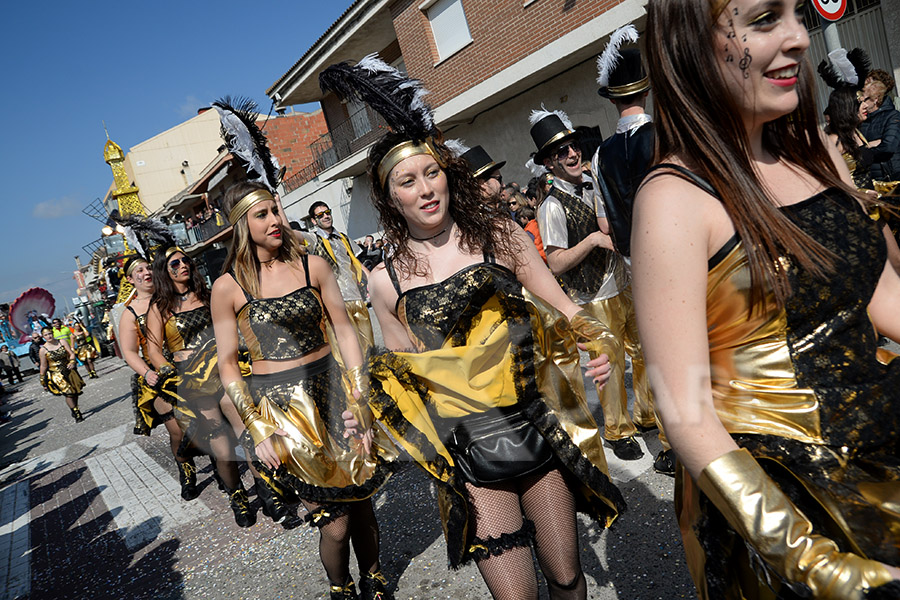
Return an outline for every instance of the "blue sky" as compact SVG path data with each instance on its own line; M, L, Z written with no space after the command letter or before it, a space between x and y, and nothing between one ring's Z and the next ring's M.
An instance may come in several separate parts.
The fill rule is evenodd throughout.
M75 254L88 261L82 246L100 237L100 224L81 213L81 209L106 192L113 176L102 157L105 120L111 138L126 151L131 147L195 115L197 109L226 94L253 97L265 113L271 104L264 91L288 70L353 1L349 0L240 3L224 0L215 3L160 0L153 2L51 2L5 2L0 39L3 129L0 162L5 185L0 193L0 302L9 302L28 287L41 286L55 295L59 313L75 294ZM308 110L319 108L315 105L294 108Z

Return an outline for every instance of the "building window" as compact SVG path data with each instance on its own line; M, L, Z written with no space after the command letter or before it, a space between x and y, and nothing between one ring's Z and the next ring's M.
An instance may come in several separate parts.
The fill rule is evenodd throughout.
M429 0L420 5L420 9L424 11L430 23L438 54L438 61L445 59L465 46L472 41L462 4L462 0L439 0L433 1Z

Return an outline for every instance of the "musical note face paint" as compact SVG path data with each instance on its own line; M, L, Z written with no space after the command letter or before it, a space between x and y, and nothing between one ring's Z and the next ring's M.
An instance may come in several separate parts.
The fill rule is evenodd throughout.
M720 71L748 127L757 126L789 113L796 108L798 100L796 88L801 63L809 44L809 38L802 21L803 4L794 0L731 0L719 16L714 37Z

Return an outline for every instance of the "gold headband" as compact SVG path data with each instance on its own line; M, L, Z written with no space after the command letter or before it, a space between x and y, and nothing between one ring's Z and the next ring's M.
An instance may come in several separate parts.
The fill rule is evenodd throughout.
M187 255L184 251L184 250L177 246L173 246L169 248L168 248L165 253L165 258L167 259L173 254L177 252L181 252L183 254Z
M411 140L403 142L393 147L384 157L379 164L378 169L378 174L381 186L384 187L388 176L391 170L400 162L410 157L423 154L430 154L442 168L446 167L445 161L440 157L438 152L434 145L434 141L432 137L428 137L422 144L417 144Z
M710 5L712 21L715 22L731 0L710 0Z
M274 200L274 196L267 190L255 190L244 197L233 206L228 216L229 222L233 225L251 209L255 205L266 200Z
M138 264L143 263L149 264L148 261L141 257L135 259L131 261L126 269L125 276L128 277L131 275L136 268Z

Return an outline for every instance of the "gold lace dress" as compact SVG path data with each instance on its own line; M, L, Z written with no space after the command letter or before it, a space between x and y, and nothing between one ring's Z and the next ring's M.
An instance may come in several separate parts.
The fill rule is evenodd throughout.
M782 210L790 219L836 255L835 273L825 282L797 266L790 256L780 258L793 290L781 310L769 292L762 308L750 313L750 278L744 248L735 238L709 262L707 310L713 397L718 416L738 445L750 451L762 467L812 522L815 532L835 540L842 550L893 565L900 563L900 360L878 347L878 338L866 310L887 259L883 235L854 199L833 188ZM690 569L701 598L722 599L804 597L795 584L781 580L757 558L681 468L676 477L675 501Z

